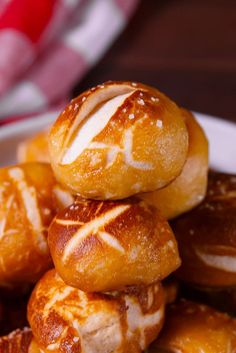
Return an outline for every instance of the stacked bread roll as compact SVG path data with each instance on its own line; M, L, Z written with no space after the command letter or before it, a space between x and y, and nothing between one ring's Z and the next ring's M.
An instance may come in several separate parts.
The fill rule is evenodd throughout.
M43 352L60 352L66 344L68 351L95 352L142 352L156 338L163 325L166 298L160 281L179 267L180 261L176 241L169 225L158 209L135 195L160 189L174 180L181 172L187 157L188 145L188 132L181 110L171 101L157 90L141 84L126 82L108 82L82 94L71 102L57 119L50 132L49 143L52 167L57 180L73 194L77 195L74 203L57 214L49 228L48 243L55 269L47 272L37 285L31 297L28 307L28 318L36 341Z
M199 353L234 353L236 348L236 336L235 332L236 328L236 320L224 313L221 313L205 305L194 302L183 300L171 305L168 309L166 314L167 318L164 329L158 339L151 347L149 353Z
M215 287L232 286L236 286L236 182L236 176L217 172L210 172L209 176L208 189L206 197L203 203L189 213L180 217L173 222L173 226L178 240L182 257L183 263L178 272L178 276L185 281L200 286Z
M181 265L176 239L167 220L176 216L198 205L205 196L207 181L208 159L208 144L204 133L191 113L179 107L163 94L154 88L135 82L107 82L83 93L71 101L52 126L49 136L49 147L51 166L38 162L48 158L45 147L46 133L41 134L21 145L18 156L24 164L2 170L5 185L0 196L4 198L4 204L19 209L14 217L21 218L19 225L22 237L21 246L26 250L24 256L19 254L24 251L14 244L18 252L14 260L10 257L3 263L9 262L0 280L6 286L34 282L54 264L55 268L45 273L38 282L31 296L28 306L28 319L33 333L27 333L27 345L25 352L56 353L139 353L145 350L161 331L164 321L166 304L173 301L176 295L176 286L163 289L162 281ZM2 221L0 231L4 232L13 231L14 218L7 218L13 211L7 206L2 211L7 221ZM14 197L22 208L12 205L7 186L9 181L14 187ZM13 334L21 338L25 336L24 331ZM9 239L6 237L6 254L8 253ZM14 271L7 274L7 269L15 267ZM15 344L9 337L4 342Z
M47 241L47 228L58 211L74 201L70 193L62 188L56 181L51 168L49 164L33 162L2 168L0 170L0 233L1 245L0 268L0 286L10 290L11 289L27 287L29 284L34 283L52 266L52 263Z
M178 242L182 261L182 265L177 272L178 278L187 284L186 289L187 293L193 298L195 293L207 302L214 304L220 309L227 310L231 313L236 313L235 289L236 283L236 180L236 176L217 172L210 172L209 177L207 194L205 200L197 208L173 221L172 225L174 229Z
M236 294L235 283L236 243L236 225L235 221L236 193L236 176L213 171L209 173L207 194L203 202L194 209L172 221L172 225L177 239L182 263L175 275L180 281L181 295L189 300L180 301L170 306L166 314L165 326L157 340L152 346L150 353L176 352L185 353L203 352L208 353L232 353L236 351L236 337L235 333L236 319L228 316L225 312L235 317L236 311ZM213 306L224 313L215 310L205 305L190 301L190 299Z

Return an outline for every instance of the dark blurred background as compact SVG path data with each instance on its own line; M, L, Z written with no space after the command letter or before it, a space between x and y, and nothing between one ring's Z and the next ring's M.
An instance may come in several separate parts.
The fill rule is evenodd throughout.
M171 97L179 104L193 110L210 114L236 121L236 0L159 0L142 0L136 13L127 28L105 56L74 90L74 95L93 85L111 79L116 80L130 80L141 81L155 86Z

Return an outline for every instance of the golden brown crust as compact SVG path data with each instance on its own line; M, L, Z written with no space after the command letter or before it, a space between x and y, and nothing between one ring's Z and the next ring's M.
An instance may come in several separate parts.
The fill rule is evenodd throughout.
M180 263L176 241L167 221L163 219L155 208L146 205L144 201L133 199L128 199L121 201L110 201L80 200L58 214L54 219L49 229L49 246L56 269L67 284L88 292L101 291L119 290L129 285L146 285L164 278L178 267Z
M183 280L197 285L210 286L227 286L236 285L236 183L236 176L215 172L211 172L209 176L209 184L206 198L202 204L195 209L173 221L173 227L178 243L182 261L182 265L177 272L178 277Z
M188 130L189 138L189 145L187 159L181 173L174 181L164 188L152 192L138 195L143 199L150 204L158 208L167 219L173 218L191 209L199 204L203 199L206 193L208 170L208 142L203 130L194 117L191 112L184 109L181 110Z
M186 159L188 146L188 134L179 108L169 99L154 88L137 83L123 82L114 82L110 81L85 92L73 100L61 114L51 129L49 140L49 146L52 164L57 179L68 188L86 198L101 199L121 199L142 192L151 191L167 185L171 181L180 173Z
M37 343L34 339L35 338L33 338L30 344L28 351L28 353L43 353L45 352L41 349L39 347Z
M43 162L48 163L50 162L48 146L48 131L42 131L25 140L20 143L17 148L17 159L19 163L34 162Z
M23 329L19 329L12 332L6 336L0 337L0 353L39 353L39 350L36 349L36 344L31 345L32 339L32 333L31 329L27 328Z
M77 352L86 353L90 352L97 353L108 353L110 352L119 353L127 352L138 353L145 349L155 338L159 333L163 323L164 309L164 297L161 284L155 284L148 287L133 288L122 293L117 292L102 294L97 293L89 294L68 286L64 283L55 270L51 270L39 281L31 296L28 307L28 318L35 338L40 347L46 353L68 352L73 353Z
M33 283L52 265L47 242L47 229L58 209L68 205L65 201L64 205L58 194L59 185L57 184L49 164L39 163L29 163L0 169L0 249L1 253L0 260L0 286L4 287L8 287Z
M236 350L236 320L231 318L227 315L219 312L209 307L189 301L182 300L179 303L171 305L166 314L166 320L164 328L160 336L150 349L149 353L158 353L162 352L175 353L195 353L199 352L210 353L234 353Z

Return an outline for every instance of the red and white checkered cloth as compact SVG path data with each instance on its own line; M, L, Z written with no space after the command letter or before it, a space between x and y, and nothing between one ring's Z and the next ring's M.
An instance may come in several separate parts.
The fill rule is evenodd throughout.
M58 107L66 101L72 88L82 77L99 59L126 25L127 21L137 5L138 0L0 0L0 126L14 120Z

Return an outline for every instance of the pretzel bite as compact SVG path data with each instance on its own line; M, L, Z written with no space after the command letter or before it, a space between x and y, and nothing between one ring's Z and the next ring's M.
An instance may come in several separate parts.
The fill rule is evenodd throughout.
M209 184L206 198L202 204L195 209L173 221L173 227L178 243L183 266L176 272L180 279L193 284L207 286L227 286L236 285L236 188L236 176L222 173L211 172L209 176Z
M73 100L61 114L51 129L49 140L49 144L52 166L58 180L72 191L86 198L99 199L122 199L135 194L154 190L163 187L179 175L186 159L188 146L188 135L181 111L172 101L154 88L141 84L126 82L114 82L110 81L85 92Z
M0 337L0 353L40 353L40 351L33 339L32 335L32 331L28 328L23 328L25 329L18 329L12 332L6 336Z
M188 130L189 138L189 145L187 159L180 175L170 184L162 189L138 195L143 199L150 204L158 208L167 219L173 218L191 209L200 203L203 199L206 193L208 169L208 142L203 130L194 117L191 112L184 109L181 110Z
M17 159L19 163L32 162L38 161L39 162L50 162L48 147L48 131L42 131L23 141L18 145L17 152Z
M166 314L166 320L163 331L160 336L149 351L151 353L160 353L162 352L171 353L232 353L236 352L236 320L231 318L227 315L219 312L207 306L188 301L183 300L176 304L172 304Z
M47 269L52 265L47 242L47 230L57 210L68 204L69 200L65 198L65 191L57 184L49 165L41 163L29 163L0 169L0 275L0 286L10 288L25 284L36 282ZM64 193L62 197L60 193Z
M123 293L114 292L105 294L99 293L88 294L77 289L67 286L54 269L45 274L35 287L28 305L28 319L37 343L42 350L46 353L70 352L93 353L116 353L130 352L135 353L145 349L155 338L158 334L163 324L164 312L164 296L161 284L159 283L145 287L134 287Z
M176 241L167 221L163 219L155 208L147 205L143 202L134 198L120 201L77 200L73 205L59 213L50 225L48 241L54 264L60 275L67 284L88 292L94 292L120 290L129 285L146 285L164 278L178 267L180 263Z

